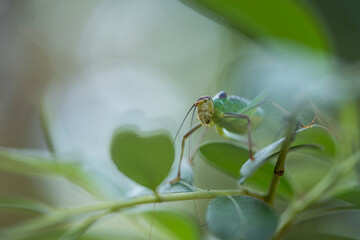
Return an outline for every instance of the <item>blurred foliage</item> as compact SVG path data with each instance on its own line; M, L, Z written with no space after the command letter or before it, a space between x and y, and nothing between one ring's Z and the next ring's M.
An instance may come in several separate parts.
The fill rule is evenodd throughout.
M59 198L57 203L29 197L0 195L1 216L6 222L15 213L31 213L26 220L0 229L0 239L68 239L262 239L325 239L338 240L359 238L360 174L360 110L359 57L360 19L357 15L358 1L335 2L329 1L285 0L265 1L207 0L155 1L142 5L135 1L109 2L63 1L59 3L45 3L36 0L24 3L5 0L0 5L0 17L6 19L0 25L0 31L11 34L0 34L0 50L12 56L1 62L1 79L41 79L33 88L20 84L14 98L25 100L30 96L41 100L40 113L35 119L18 117L27 122L37 122L37 137L44 136L43 145L48 151L19 149L6 138L11 120L2 125L2 143L12 146L0 148L0 171L41 180L44 185L38 186L44 196ZM181 180L172 186L167 182L176 174L180 149L179 141L172 142L167 131L174 132L180 123L183 109L191 106L198 95L215 93L220 90L254 100L239 113L246 113L260 102L266 113L263 123L254 133L255 162L250 160L246 140L227 132L225 140L210 129L206 134L193 134L185 148L189 153L181 166ZM43 186L57 177L65 179L86 197L85 206L68 206L60 201L65 198L73 200L72 193L64 192L53 183L49 192ZM0 104L0 114L21 109L14 105L5 106L10 95L10 80L0 88L4 100ZM35 147L37 138L27 138L23 126L11 137ZM283 137L288 114L297 119L292 137ZM285 175L280 177L274 173L277 163L285 156ZM38 97L43 80L55 75L45 92L45 97ZM25 57L25 45L41 56L39 61ZM302 129L300 123L309 123L317 115L316 125ZM170 201L195 200L174 205ZM68 18L63 13L71 9L72 13ZM187 158L195 161L194 167L188 163ZM64 20L66 27L57 27ZM274 193L274 203L268 199ZM198 199L212 199L210 203ZM188 129L185 123L181 133Z
M229 26L246 35L256 40L265 41L272 38L276 38L290 40L317 49L326 50L328 47L328 43L325 37L324 32L314 17L301 5L296 1L277 0L273 1L263 1L257 2L229 0L225 1L217 0L184 0L182 1L200 12L224 24Z
M252 239L257 240L264 239L268 239L275 233L277 225L277 218L274 212L265 204L261 201L257 199L245 196L230 196L226 197L220 197L215 199L209 204L206 219L209 230L213 232L221 238L226 240L233 239Z

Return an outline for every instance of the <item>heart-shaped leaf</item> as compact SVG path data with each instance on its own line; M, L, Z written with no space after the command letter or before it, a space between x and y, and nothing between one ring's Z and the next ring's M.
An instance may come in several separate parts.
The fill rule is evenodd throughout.
M209 230L224 240L246 239L257 240L263 240L270 239L276 231L278 221L276 216L269 206L259 199L247 196L228 196L224 197L219 197L213 200L209 205L206 214L206 222Z
M151 189L155 190L159 184L163 181L168 174L174 160L175 150L169 135L165 133L139 133L129 130L119 130L114 133L111 145L111 156L113 161L119 170L128 177L139 184Z

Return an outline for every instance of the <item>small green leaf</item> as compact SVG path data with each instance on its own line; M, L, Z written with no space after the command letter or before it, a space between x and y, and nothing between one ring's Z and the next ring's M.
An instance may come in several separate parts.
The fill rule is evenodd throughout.
M259 199L247 196L229 196L225 197L219 197L211 201L206 212L206 222L209 230L224 240L242 239L261 240L266 240L271 238L274 234L276 230L278 221L276 216L269 206Z
M159 192L162 193L171 193L188 192L192 192L197 188L189 184L183 180L179 180L179 181L173 184L167 184L160 188Z
M167 134L161 133L155 133L147 134L139 133L129 130L119 130L114 133L111 145L111 156L113 161L119 170L128 177L139 184L151 189L155 190L165 178L168 174L174 160L174 156L175 152L174 147L170 138Z
M180 192L191 192L198 189L193 185L194 175L193 170L189 163L185 160L181 165L181 179L177 182L173 184L162 184L158 190L159 193ZM176 177L171 175L170 179L174 179ZM177 170L176 173L174 172L176 174L177 174Z

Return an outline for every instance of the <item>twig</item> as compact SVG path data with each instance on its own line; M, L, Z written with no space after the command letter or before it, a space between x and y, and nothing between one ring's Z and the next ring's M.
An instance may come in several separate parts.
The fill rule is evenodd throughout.
M290 115L288 118L286 132L285 139L282 145L276 164L274 170L274 172L268 192L264 199L267 203L272 204L275 196L276 191L282 175L284 174L284 168L285 162L290 146L291 142L292 142L296 124L296 121L294 116Z

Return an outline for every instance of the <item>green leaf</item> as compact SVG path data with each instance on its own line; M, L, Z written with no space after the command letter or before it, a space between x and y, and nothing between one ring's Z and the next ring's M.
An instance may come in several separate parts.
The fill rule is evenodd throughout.
M43 203L37 201L26 199L22 197L17 197L1 196L0 199L0 208L11 209L26 211L28 211L36 213L48 213L51 209L50 207Z
M318 125L313 126L313 127L305 129L301 129L296 133L295 140L291 145L292 146L298 146L304 144L315 144L321 146L323 151L315 151L318 153L323 153L327 154L331 156L335 156L336 152L336 148L334 139L326 128ZM312 153L314 153L313 150Z
M215 167L219 170L232 177L237 179L239 176L239 171L241 167L249 157L249 153L248 149L226 142L210 142L212 143L207 143L200 146L199 150L204 159L206 159L208 163Z
M200 226L193 217L187 214L180 212L160 210L161 211L146 211L141 213L146 217L150 223L153 218L153 223L152 227L154 228L152 232L152 239L163 239L186 240L195 240L202 239L201 235ZM155 229L159 230L161 234L159 235L164 235L162 238L156 235Z
M159 192L162 193L167 193L172 192L170 193L188 192L192 192L197 188L193 186L188 184L188 183L183 180L179 180L179 181L173 184L168 184L163 187Z
M129 130L119 130L114 133L111 145L111 156L113 161L119 170L128 177L139 184L151 189L155 190L165 178L168 174L174 160L174 156L175 152L174 147L170 138L167 133L139 133Z
M341 193L335 197L341 200L345 201L359 208L360 208L360 189L352 189L352 190Z
M239 172L241 167L248 158L249 154L248 149L231 143L225 142L209 142L211 143L206 143L200 146L199 150L202 156L208 163L216 168L222 172L236 179L240 178L239 177ZM266 190L270 183L273 174L274 168L274 164L267 162L260 166L258 170L254 172L252 176L247 180L247 183L260 189L261 190ZM290 183L286 176L283 176L278 190L280 195L287 197L292 196L293 191ZM310 148L314 148L318 149L320 147L313 145L299 145L290 148L289 151L294 151L299 149ZM277 156L280 152L276 152L267 156L266 160L273 157Z
M271 208L262 201L253 197L245 196L229 196L225 197L219 197L211 201L206 212L206 222L209 230L224 240L242 239L261 240L270 239L276 231L278 220Z
M250 160L252 159L247 160L240 170L240 174L242 177L240 180L240 185L244 182L246 178L250 177L256 170L262 166L265 162L273 153L277 148L281 145L285 138L283 138L273 143L262 149L256 153L255 152L254 159L256 160Z
M20 174L32 176L45 175L53 175L65 177L65 178L84 189L89 193L97 197L101 197L100 191L95 187L95 183L91 180L91 177L82 170L80 165L73 163L67 163L59 160L53 161L52 160L36 156L25 153L19 150L7 148L0 148L0 170Z
M324 128L320 126L312 126L314 127L301 129L296 132L295 137L295 141L291 145L290 149L294 150L297 149L306 149L319 150L323 150L327 153L331 155L335 155L335 144L333 139L329 132ZM282 138L277 141L269 145L257 152L254 156L255 160L248 159L240 169L240 175L243 177L240 179L240 183L244 183L245 179L249 177L269 159L274 154L275 150L279 148L285 138Z
M188 161L184 161L181 165L181 179L177 182L173 184L162 184L158 190L159 193L180 192L191 192L198 189L198 188L193 185L194 175L193 170ZM170 175L170 179L174 179L175 175L171 176ZM177 171L173 173L177 174Z
M267 162L259 168L252 176L247 179L246 184L246 185L250 185L255 187L264 192L268 189L272 179L274 170L274 164L270 163L271 162ZM288 176L284 175L281 177L280 182L277 191L280 197L288 198L292 197L294 191L292 186L289 181Z
M183 0L181 1L193 8L200 13L211 18L240 32L257 41L263 38L274 38L294 41L311 47L317 49L327 50L329 46L321 26L316 19L311 13L310 9L307 9L297 1L282 0L262 1L215 0Z

